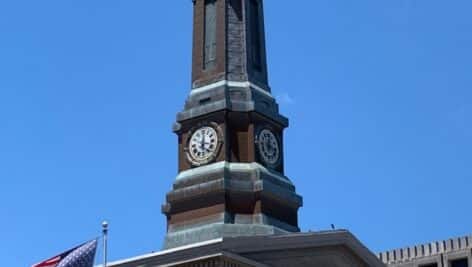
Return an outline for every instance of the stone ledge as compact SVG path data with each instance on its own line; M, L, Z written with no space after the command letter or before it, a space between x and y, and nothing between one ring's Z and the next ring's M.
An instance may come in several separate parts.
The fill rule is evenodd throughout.
M280 234L288 232L273 226L252 224L222 224L213 224L167 234L165 240L164 248L166 249L179 247L186 245L215 239L219 238L247 236L249 237L254 236L263 236Z
M224 80L199 88L194 88L187 99L185 105L184 110L177 114L177 121L178 123L210 113L225 110L237 112L256 112L271 119L284 127L288 127L288 119L279 113L279 107L272 95L269 88L261 87L249 81L230 81ZM174 126L174 131L180 129Z

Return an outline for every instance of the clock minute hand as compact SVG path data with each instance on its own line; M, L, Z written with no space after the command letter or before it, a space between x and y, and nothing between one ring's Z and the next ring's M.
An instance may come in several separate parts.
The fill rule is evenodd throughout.
M202 138L200 144L200 148L203 149L204 149L205 141L205 135L202 135Z

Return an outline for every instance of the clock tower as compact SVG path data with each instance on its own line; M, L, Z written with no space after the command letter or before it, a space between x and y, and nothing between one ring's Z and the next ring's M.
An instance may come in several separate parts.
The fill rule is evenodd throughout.
M268 82L263 13L263 0L193 0L194 16L192 79L191 89L182 111L178 113L173 129L178 137L178 174L162 208L167 220L167 233L164 246L170 248L226 237L282 234L299 231L298 222L298 210L302 203L302 198L296 194L294 185L284 174L283 131L288 125L288 119L280 114L277 102L272 95Z

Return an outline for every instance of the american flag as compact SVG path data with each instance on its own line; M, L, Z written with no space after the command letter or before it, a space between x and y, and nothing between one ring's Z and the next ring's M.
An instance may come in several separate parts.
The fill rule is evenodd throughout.
M93 240L65 252L40 263L34 265L31 267L93 267L94 261L97 245L97 241Z

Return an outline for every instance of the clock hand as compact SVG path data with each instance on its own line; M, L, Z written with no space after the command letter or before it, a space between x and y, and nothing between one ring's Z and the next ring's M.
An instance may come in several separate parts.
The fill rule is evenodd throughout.
M203 149L204 149L204 145L205 137L203 134L202 137L200 144L200 148Z

